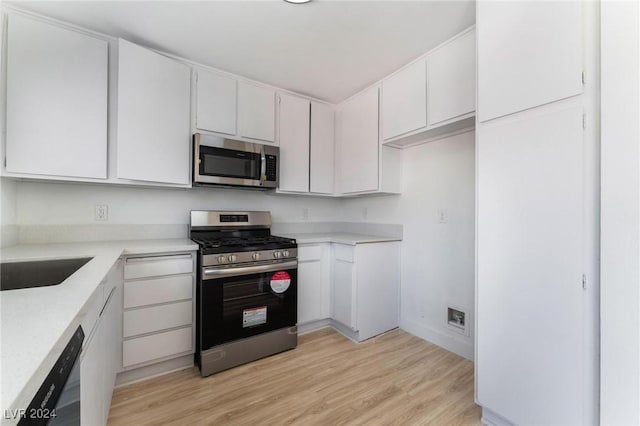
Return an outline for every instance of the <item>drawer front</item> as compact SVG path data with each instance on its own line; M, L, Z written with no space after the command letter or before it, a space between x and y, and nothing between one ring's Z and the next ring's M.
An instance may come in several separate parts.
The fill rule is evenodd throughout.
M130 282L124 282L124 309L130 308L175 301L189 299L193 297L193 275L179 275L175 276Z
M299 245L298 248L298 260L302 262L306 261L317 260L321 260L322 256L322 246L318 245Z
M133 279L149 277L153 277L176 274L189 273L193 273L193 263L191 254L186 254L182 255L135 258L131 258L127 259L124 269L124 279Z
M127 337L154 332L181 326L192 325L193 321L193 302L190 300L175 303L132 310L124 312L123 337Z
M354 247L349 245L334 244L334 256L336 260L352 263L354 262Z
M192 326L184 328L129 340L123 342L123 367L131 366L162 358L187 352L193 350L192 333Z

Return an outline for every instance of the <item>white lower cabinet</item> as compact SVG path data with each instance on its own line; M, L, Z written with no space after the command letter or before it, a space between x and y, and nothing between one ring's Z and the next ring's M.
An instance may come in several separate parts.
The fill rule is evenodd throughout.
M83 321L83 329L85 333L85 340L81 362L81 424L94 426L101 425L106 425L117 371L120 365L120 349L119 345L122 321L121 311L122 285L119 279L121 275L109 273L108 284L101 284L98 290L98 299L105 300L104 304L100 303L97 308L101 311L93 327ZM111 289L104 299L100 298L104 287ZM114 270L119 271L118 264Z
M152 256L127 257L124 267L123 327L122 354L122 369L126 371L189 354L194 352L194 290L195 252Z
M330 313L329 303L330 305L330 273L329 254L330 246L327 242L326 244L299 244L298 249L298 324L303 324L328 318Z
M399 309L400 261L400 242L381 242L355 245L333 244L332 271L332 303L331 318L354 332L353 338L362 341L398 327Z

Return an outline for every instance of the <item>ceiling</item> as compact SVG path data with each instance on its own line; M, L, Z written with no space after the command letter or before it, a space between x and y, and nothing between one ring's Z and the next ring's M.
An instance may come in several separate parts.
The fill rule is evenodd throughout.
M237 1L68 1L9 2L19 7L167 52L207 65L334 103L338 103L404 65L475 22L475 4L473 0L427 1L340 1L316 0L299 6L281 1Z

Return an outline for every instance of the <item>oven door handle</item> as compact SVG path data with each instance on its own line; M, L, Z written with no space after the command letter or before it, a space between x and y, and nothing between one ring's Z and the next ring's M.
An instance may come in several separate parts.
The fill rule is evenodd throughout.
M220 269L216 268L203 268L203 280L244 275L289 269L296 268L298 264L297 260L296 260L273 264L253 266L233 268L224 268Z

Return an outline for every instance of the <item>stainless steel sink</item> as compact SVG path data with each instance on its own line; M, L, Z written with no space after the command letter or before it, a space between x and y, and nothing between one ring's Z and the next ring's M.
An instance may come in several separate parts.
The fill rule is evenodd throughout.
M92 257L50 260L0 263L0 291L48 286L57 285L61 283L92 259Z

